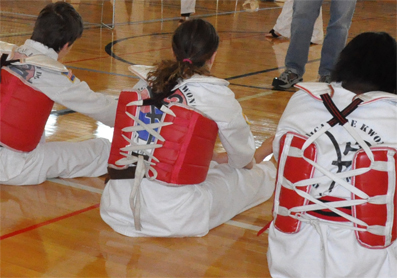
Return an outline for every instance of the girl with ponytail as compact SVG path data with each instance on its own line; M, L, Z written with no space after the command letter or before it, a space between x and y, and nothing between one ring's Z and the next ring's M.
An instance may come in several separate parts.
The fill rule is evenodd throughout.
M134 237L146 236L169 237L204 236L211 229L224 223L239 213L265 201L272 195L274 187L275 169L274 165L268 161L256 165L254 160L255 149L254 138L246 121L241 107L233 93L228 87L229 83L225 80L214 77L210 73L219 45L219 36L211 24L201 19L194 19L182 23L175 31L172 38L172 47L175 59L161 61L153 67L131 66L131 70L142 78L134 88L142 97L142 106L151 105L140 110L150 111L146 116L139 118L160 125L162 121L158 109L165 111L181 106L206 118L211 123L205 126L195 125L194 132L198 131L200 135L188 137L192 139L187 148L175 147L174 138L181 138L181 128L173 133L167 132L168 137L158 150L167 155L146 162L149 167L173 159L175 152L177 157L189 157L189 160L171 167L176 172L176 176L181 175L188 181L183 184L159 180L160 173L155 179L145 176L137 183L137 165L133 176L128 179L118 179L111 176L105 188L101 203L101 215L104 221L121 234ZM212 155L217 136L218 136L226 152ZM261 147L260 157L272 153L271 140ZM207 164L201 182L197 178L202 172L202 159L205 155ZM134 201L140 199L139 214L137 205L131 209L131 197L134 192ZM142 143L144 139L137 132L130 140ZM210 145L203 141L203 137L212 139ZM139 183L139 190L133 191L134 185ZM152 140L142 145L154 144ZM111 171L118 173L115 166ZM172 151L166 148L172 144ZM193 178L197 182L189 182ZM173 124L168 126L172 130ZM159 132L164 131L164 126ZM136 166L126 165L131 168Z
M177 85L179 81L188 79L195 75L211 76L210 71L215 58L219 43L219 37L215 29L210 23L200 19L194 19L183 23L175 30L172 40L172 49L176 60L164 60L155 65L157 70L149 73L148 77L148 81L154 93L162 94L165 98L171 93L173 88Z

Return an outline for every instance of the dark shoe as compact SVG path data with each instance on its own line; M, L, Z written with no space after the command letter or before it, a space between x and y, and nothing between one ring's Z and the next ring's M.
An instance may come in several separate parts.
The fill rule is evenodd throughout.
M303 80L303 78L294 73L290 70L286 69L277 79L277 77L273 79L272 86L275 88L273 89L283 90L288 89L292 87Z
M178 26L185 22L186 21L190 19L187 17L181 17L178 22Z
M329 75L323 75L322 77L321 75L318 82L329 83L331 83L331 76Z
M185 22L185 21L189 20L190 14L191 13L184 13L186 14L181 14L181 16L178 22L178 26Z
M281 36L279 33L278 33L273 29L271 29L268 34L265 35L265 37L277 38Z

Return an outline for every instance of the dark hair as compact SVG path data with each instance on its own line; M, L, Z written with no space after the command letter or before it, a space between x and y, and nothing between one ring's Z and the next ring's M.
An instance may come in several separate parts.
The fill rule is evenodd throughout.
M170 95L172 89L178 82L178 80L187 79L195 74L206 75L210 76L210 71L207 66L206 63L217 50L219 43L219 37L214 27L208 22L201 19L188 20L181 24L174 32L172 40L172 47L176 60L165 60L155 64L156 68L154 71L149 73L147 80L154 93L159 94L164 98Z
M59 1L59 2L48 4L41 11L36 21L31 39L41 43L53 49L57 52L59 52L65 44L72 45L76 39L81 37L83 30L83 24L82 19L78 12L73 7L73 6L65 2Z
M342 82L342 86L347 89L359 93L377 90L392 93L396 93L397 78L396 73L397 47L396 40L388 34L384 32L365 32L357 36L350 41L342 51L331 75L331 81Z

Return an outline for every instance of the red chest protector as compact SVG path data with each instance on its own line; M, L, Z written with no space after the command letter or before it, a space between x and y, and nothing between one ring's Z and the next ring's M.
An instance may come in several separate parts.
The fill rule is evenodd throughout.
M43 134L46 122L53 106L54 102L19 75L5 66L11 65L20 66L28 66L32 69L29 74L34 74L35 66L58 72L68 72L68 70L59 62L43 54L34 55L27 57L24 54L16 53L17 46L0 41L0 145L5 146L16 151L27 152L34 150L40 141Z
M218 129L217 124L189 107L178 105L169 105L169 112L165 113L153 105L141 106L138 102L142 100L140 93L133 91L123 91L120 95L119 99L111 151L109 159L109 173L111 179L128 179L135 178L136 165L139 155L145 159L145 174L147 178L152 178L164 182L168 185L177 186L189 184L197 184L203 182L206 178L212 156ZM130 102L137 102L129 106Z
M301 221L308 221L304 214L309 214L328 221L345 222L353 219L354 227L356 227L356 238L361 245L373 249L384 248L392 244L397 239L397 214L396 210L397 198L396 188L397 150L392 148L382 147L370 148L374 157L374 161L371 167L371 161L363 150L358 151L354 156L352 170L372 168L364 173L353 177L352 185L368 197L363 199L352 192L352 200L348 201L338 198L321 198L329 205L340 203L331 209L319 206L315 207L309 194L311 186L307 181L312 180L315 167L297 154L308 138L292 133L287 133L280 142L280 154L273 212L275 228L286 233L296 233L300 231ZM312 161L316 161L317 150L315 144L311 144L304 150L304 157ZM315 212L319 210L328 213L336 212L334 218ZM341 208L351 205L351 211ZM344 219L347 214L352 218ZM354 219L359 219L355 223Z
M368 147L349 125L345 117L364 101L369 102L375 101L381 98L391 98L386 94L371 94L362 96L363 99L356 99L341 112L334 105L328 93L324 94L327 90L323 88L321 96L326 107L334 117L320 130L309 138L295 133L290 132L284 135L280 141L280 151L273 214L275 227L279 230L286 233L295 233L299 232L302 221L311 223L314 216L323 222L340 226L355 230L358 242L365 247L375 249L388 247L397 239L397 213L396 209L397 199L396 185L397 149L385 147ZM317 150L315 140L339 122L359 143L364 148L355 154L351 170L340 173L333 173L329 172L316 163ZM311 186L325 178L331 180L351 191L352 200L346 200L334 197L328 197L316 199L309 194ZM316 169L325 176L313 177ZM346 181L346 177L352 177L351 184ZM342 223L347 221L352 222L354 226ZM333 213L336 217L326 216Z
M0 144L14 150L24 152L29 152L35 149L40 140L43 133L46 122L53 106L54 102L44 94L33 87L8 68L1 68L0 96Z

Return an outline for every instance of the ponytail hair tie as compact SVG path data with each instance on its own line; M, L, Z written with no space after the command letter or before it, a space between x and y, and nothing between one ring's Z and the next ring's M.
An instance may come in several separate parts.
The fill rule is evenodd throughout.
M182 60L184 61L182 62L189 62L187 63L192 64L192 61L190 59L186 58Z

